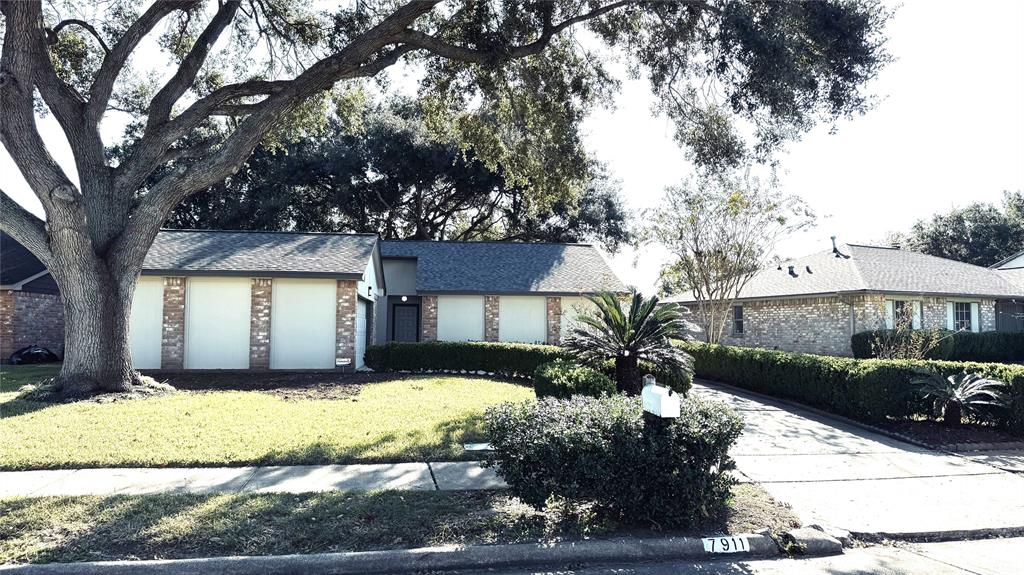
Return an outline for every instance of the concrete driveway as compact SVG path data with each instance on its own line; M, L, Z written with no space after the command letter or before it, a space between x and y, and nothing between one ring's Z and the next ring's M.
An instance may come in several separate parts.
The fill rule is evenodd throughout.
M693 390L698 396L727 401L744 417L746 428L732 453L743 476L762 485L772 496L791 505L804 523L823 523L851 531L856 534L905 535L991 530L1024 529L1024 477L977 461L920 448L802 409L763 399L705 381L698 381Z

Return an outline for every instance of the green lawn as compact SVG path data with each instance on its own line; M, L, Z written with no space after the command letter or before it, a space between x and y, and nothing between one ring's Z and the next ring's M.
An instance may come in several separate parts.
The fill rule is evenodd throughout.
M99 402L87 401L68 404L51 404L18 400L16 388L53 373L54 368L4 366L0 399L0 469L24 469L126 466L221 466L446 460L465 458L462 442L480 440L480 422L484 407L504 401L528 400L534 396L531 387L476 377L417 377L364 385L356 395L340 399L292 399L257 391L181 391L167 396Z
M686 532L654 533L645 530L619 531L614 523L584 514L571 522L537 512L500 492L405 492L285 494L156 495L99 497L57 497L0 500L0 564L11 563L170 558L356 551L452 544L506 543L600 535L703 535L752 532L767 527L777 532L799 525L789 509L772 500L761 488L751 485L736 485L728 508L699 528Z

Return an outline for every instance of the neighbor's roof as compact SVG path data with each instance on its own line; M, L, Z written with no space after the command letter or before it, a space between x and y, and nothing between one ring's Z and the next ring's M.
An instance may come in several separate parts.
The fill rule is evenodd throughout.
M1024 290L1024 250L1023 250L991 266L1000 276Z
M920 294L1004 297L1024 297L1024 289L1007 280L1002 274L992 269L901 249L848 244L839 246L839 255L830 250L795 259L764 269L754 276L741 292L740 299L759 299L857 292L886 292ZM676 298L675 301L693 301L691 296ZM795 275L789 274L790 265Z
M423 293L443 292L504 294L519 293L591 293L604 290L623 292L626 288L594 246L585 244L534 243L483 241L474 242L394 240L381 242L382 257L417 258L416 290Z
M221 274L268 273L301 276L361 276L364 272L378 240L376 234L344 234L320 233L191 230L162 230L158 234L145 259L143 269L147 273L170 272L186 272L200 274Z

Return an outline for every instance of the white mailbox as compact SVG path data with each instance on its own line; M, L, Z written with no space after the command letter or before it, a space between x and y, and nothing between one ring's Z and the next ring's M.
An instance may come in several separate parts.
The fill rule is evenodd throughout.
M643 377L644 385L642 392L642 404L644 411L663 418L675 418L680 416L680 399L679 395L669 388L657 385L656 381L652 375L647 375Z

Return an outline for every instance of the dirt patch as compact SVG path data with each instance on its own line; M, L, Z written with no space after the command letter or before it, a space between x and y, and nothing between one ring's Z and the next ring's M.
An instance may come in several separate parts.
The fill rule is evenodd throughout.
M177 372L151 371L146 374L179 390L198 391L254 391L268 393L287 399L344 399L357 395L363 385L403 379L408 376L399 374L351 373L332 371L270 372Z
M939 422L926 420L896 420L878 424L879 427L926 444L934 448L951 448L956 445L973 444L988 444L1015 443L1024 441L1024 439L993 427L975 424L965 424L958 426L949 426Z

